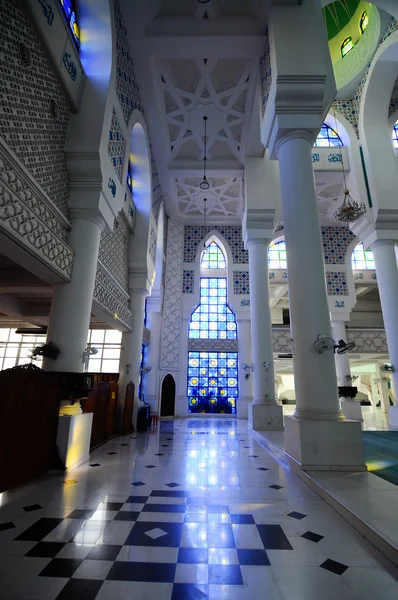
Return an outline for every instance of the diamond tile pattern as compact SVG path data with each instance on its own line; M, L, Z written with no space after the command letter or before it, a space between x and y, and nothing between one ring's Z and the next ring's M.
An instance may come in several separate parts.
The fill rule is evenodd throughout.
M263 466L259 468L243 447L247 439L238 437L244 424L234 420L208 420L198 419L161 422L156 434L146 433L130 441L130 451L112 455L122 440L112 440L92 453L93 464L100 463L103 469L90 469L89 465L80 468L78 482L71 488L64 486L62 479L45 482L49 490L43 495L43 481L31 484L8 498L0 513L17 515L12 523L3 517L0 532L1 555L21 556L15 567L0 572L0 598L37 598L52 600L112 600L116 598L152 598L171 599L228 598L262 600L267 596L280 600L284 597L293 598L304 578L312 592L305 593L306 600L319 600L319 582L327 578L329 595L355 600L343 574L349 569L350 578L362 578L342 560L337 561L341 544L341 557L346 556L347 549L362 544L365 563L375 551L348 528L341 538L341 520L332 516L322 500L314 496L309 488L284 468L249 435L248 444ZM155 454L163 454L161 469L146 469ZM39 502L42 509L28 512L23 510ZM293 595L281 594L290 580ZM385 573L382 566L374 565L371 572ZM170 445L161 453L157 452L167 438ZM63 504L75 505L73 509L56 508ZM86 477L92 485L92 492L87 492ZM283 581L277 578L283 564ZM362 564L360 553L354 563ZM283 489L283 495L274 491Z

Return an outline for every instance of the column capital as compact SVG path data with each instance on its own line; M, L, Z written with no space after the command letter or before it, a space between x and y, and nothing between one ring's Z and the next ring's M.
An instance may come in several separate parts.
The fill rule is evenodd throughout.
M262 245L268 247L270 243L271 240L268 238L249 238L246 242L245 244L247 249L249 249L254 245Z
M247 209L246 215L242 227L243 240L246 247L248 247L249 242L253 240L263 240L263 243L269 244L272 238L275 227L275 209Z
M76 219L85 220L89 221L97 225L101 230L102 233L105 228L105 221L101 215L95 212L82 208L69 208L69 217L71 221Z
M274 151L277 157L279 157L279 153L282 146L286 143L290 141L298 139L307 141L312 149L314 141L314 135L312 130L302 129L295 129L293 130L289 130L284 133L281 133L276 142L275 141Z

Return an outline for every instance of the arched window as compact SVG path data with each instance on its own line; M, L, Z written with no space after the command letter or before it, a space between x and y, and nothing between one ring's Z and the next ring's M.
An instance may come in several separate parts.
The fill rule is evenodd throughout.
M224 255L220 248L215 241L212 241L202 255L201 264L201 269L226 269L226 263Z
M80 48L80 33L77 20L77 16L75 4L74 0L59 0L61 7L62 7L65 18L70 30L76 46L79 51Z
M343 42L341 46L341 54L343 58L354 48L354 44L351 37L347 37Z
M287 269L286 250L286 246L284 240L275 244L271 243L268 250L268 258L269 268L276 269Z
M133 196L133 178L131 161L129 160L128 164L127 173L127 183L128 189L129 189L132 196Z
M394 148L398 148L398 121L397 121L394 126L392 132L392 139Z
M199 304L192 314L189 329L190 347L193 351L188 352L188 383L187 388L189 408L189 413L227 413L236 414L236 404L238 396L238 352L223 351L223 343L227 344L229 340L237 340L237 327L235 315L227 303L227 283L226 260L224 253L216 242L212 241L207 247L201 258L201 272L208 269L220 269L219 277L200 277L200 299ZM202 340L209 340L210 345L205 352L201 349ZM217 351L211 351L211 339L216 345Z
M375 270L375 265L373 253L371 250L365 250L362 241L354 248L351 259L351 265L353 270Z
M364 11L361 16L360 21L360 28L361 34L363 34L367 27L369 23L369 19L368 15L366 11Z
M331 127L324 123L322 126L320 131L316 139L314 146L317 147L332 147L343 146L343 143L337 132L332 129Z

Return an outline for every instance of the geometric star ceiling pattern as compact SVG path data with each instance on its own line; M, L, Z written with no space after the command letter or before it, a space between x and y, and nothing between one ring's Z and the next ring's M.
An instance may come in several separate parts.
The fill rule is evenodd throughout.
M158 62L158 73L164 101L164 116L168 147L168 161L170 169L178 169L189 164L190 169L189 176L179 174L175 181L178 210L185 215L203 214L203 199L207 198L207 216L241 217L241 207L243 199L241 178L236 175L236 168L242 168L243 157L242 144L242 133L246 128L246 120L250 119L251 108L246 106L250 82L251 62L246 59L171 59ZM199 188L203 168L204 148L204 116L207 116L206 156L210 189L204 194ZM222 162L223 166L223 174L212 177L211 171ZM228 168L235 169L228 177Z
M243 182L241 177L208 177L210 188L205 192L198 187L202 177L190 177L188 178L175 178L179 209L182 214L191 215L203 215L205 204L204 199L206 199L206 215L233 217L242 217Z

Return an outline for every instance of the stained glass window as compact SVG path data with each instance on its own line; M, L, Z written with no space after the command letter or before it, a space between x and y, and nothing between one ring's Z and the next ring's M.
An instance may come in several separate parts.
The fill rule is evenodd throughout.
M128 162L127 175L127 184L128 188L130 191L131 195L133 195L133 181L132 168L131 161Z
M75 4L74 0L59 0L61 6L67 23L71 32L73 38L77 49L80 49L80 33L77 21Z
M360 23L360 29L362 34L363 34L369 23L369 19L368 15L366 11L364 11L361 16Z
M236 404L238 396L238 354L234 352L189 352L188 361L188 388L189 412L202 412L227 413L236 414Z
M392 137L394 148L398 148L398 120L394 125L392 133Z
M200 303L196 310L192 313L191 320L189 327L189 338L194 339L237 339L237 329L235 315L227 304L227 282L226 278L201 278L200 283Z
M314 146L317 147L334 147L343 146L343 143L337 132L332 129L331 127L324 123L322 126L320 131L316 139Z
M343 58L354 48L354 44L351 37L347 37L343 42L341 46L341 54Z
M224 255L217 243L213 241L209 245L203 253L201 261L201 269L226 269L226 263Z
M287 269L286 250L286 246L284 240L275 244L271 243L268 250L268 259L269 267L273 269Z
M351 263L352 269L357 270L370 270L375 269L375 265L373 253L371 250L365 250L362 241L354 248L351 259Z

